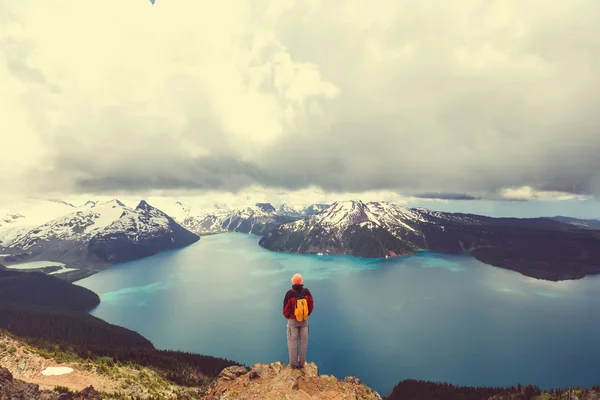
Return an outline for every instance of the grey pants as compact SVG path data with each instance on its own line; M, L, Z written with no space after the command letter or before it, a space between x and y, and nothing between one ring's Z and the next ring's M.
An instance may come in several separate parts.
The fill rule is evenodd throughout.
M294 318L288 319L287 328L287 339L290 363L293 366L304 366L306 359L306 355L308 340L309 328L308 321L299 322ZM300 344L300 351L298 351L298 347Z

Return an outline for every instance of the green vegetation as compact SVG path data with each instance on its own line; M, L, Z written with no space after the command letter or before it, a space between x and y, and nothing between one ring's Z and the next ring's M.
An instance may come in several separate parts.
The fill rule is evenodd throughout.
M36 338L16 338L8 332L0 330L0 336L5 335L23 342L23 348L48 359L53 359L60 363L75 364L82 366L86 370L93 371L117 379L121 378L130 384L138 383L150 390L161 391L169 388L170 383L182 386L202 388L208 385L224 368L240 364L232 361L214 357L183 352L140 348L120 349L80 346L65 342ZM146 367L156 374L151 374L142 367ZM17 349L12 347L8 351L13 353ZM128 373L124 373L123 369L127 369Z
M191 393L196 397L203 395L212 381L224 368L239 364L229 360L179 351L157 350L150 341L134 331L108 323L85 312L94 307L99 300L96 294L88 290L40 273L23 273L11 271L0 271L0 338L7 336L17 342L24 353L33 354L62 363L74 365L85 370L106 376L119 382L122 392L112 395L104 394L103 398L132 399L131 393L142 393L158 399L166 395L186 398ZM3 342L0 352L17 353L17 347ZM69 389L58 386L55 391L62 393Z
M62 280L54 276L35 272L12 271L8 270L0 270L0 302L11 304L17 306L39 306L56 310L83 312L88 312L97 306L100 302L98 295L88 289Z
M66 394L74 395L75 393L68 388L63 386L57 386L52 390L55 392L59 394L68 393Z
M122 327L110 324L98 318L84 313L53 310L37 307L29 307L17 306L0 303L0 329L10 329L14 334L25 337L31 337L69 342L75 345L108 348L143 348L154 349L152 343L138 333ZM4 289L0 286L0 292Z
M499 400L555 400L574 399L585 400L598 399L600 396L600 386L596 386L589 389L573 388L561 389L557 389L546 392L542 392L540 388L532 385L502 388L455 386L447 383L438 383L426 381L410 380L405 380L398 383L386 400L478 400L484 399Z

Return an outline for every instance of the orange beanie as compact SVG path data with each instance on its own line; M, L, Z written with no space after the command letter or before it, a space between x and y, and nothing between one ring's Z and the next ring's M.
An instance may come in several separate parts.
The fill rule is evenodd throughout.
M303 279L301 275L297 273L292 277L291 281L293 285L299 285L303 284Z

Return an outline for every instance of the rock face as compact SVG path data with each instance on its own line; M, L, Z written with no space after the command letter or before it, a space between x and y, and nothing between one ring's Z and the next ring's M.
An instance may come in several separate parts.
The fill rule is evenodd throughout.
M571 225L548 218L519 219L515 218L493 218L475 215L436 212L424 209L410 209L386 203L353 201L335 203L323 212L305 219L276 227L267 233L259 243L262 247L276 251L311 254L346 254L361 257L393 257L413 254L421 249L450 254L469 253L484 263L517 271L532 277L550 280L579 279L586 275L600 272L600 231L576 228Z
M289 366L285 366L279 362L269 364L256 364L249 370L243 367L231 367L224 370L205 396L206 400L242 399L279 400L284 399L293 400L326 399L330 400L381 399L380 394L361 384L357 378L351 377L339 380L331 376L319 375L317 367L314 363L307 363L302 370L294 370Z
M0 367L0 398L5 399L12 399L19 400L40 399L39 385L28 384L21 381L14 380L12 375L9 370L3 367Z
M47 391L40 391L38 385L23 382L19 380L15 380L9 370L0 366L0 399L21 400L98 400L102 399L92 386L89 387L76 394L66 393L59 393Z

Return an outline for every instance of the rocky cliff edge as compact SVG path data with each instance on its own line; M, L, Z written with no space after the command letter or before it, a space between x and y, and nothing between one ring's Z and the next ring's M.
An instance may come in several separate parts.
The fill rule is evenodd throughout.
M313 363L307 363L303 369L296 370L279 362L268 364L257 364L249 369L237 366L224 369L209 390L204 399L211 400L243 399L270 400L303 400L314 399L337 400L368 400L381 400L381 396L373 390L362 384L357 377L349 377L339 380L332 376L318 374L318 367Z

